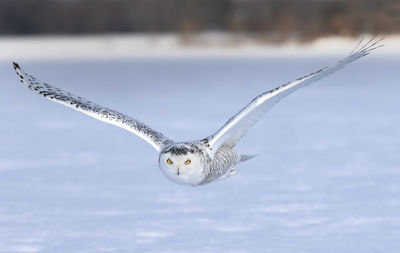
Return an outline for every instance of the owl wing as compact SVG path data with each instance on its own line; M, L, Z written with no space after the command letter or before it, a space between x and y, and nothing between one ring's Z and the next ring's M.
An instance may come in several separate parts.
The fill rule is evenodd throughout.
M163 135L163 134L155 130L135 119L118 112L99 105L80 97L52 86L37 79L34 76L26 74L17 63L14 63L14 68L22 84L38 94L43 96L46 98L74 109L97 119L120 127L129 131L137 135L153 146L158 151L160 151L167 145L174 142Z
M384 38L377 40L374 38L362 45L362 39L358 44L354 50L346 57L332 66L323 68L313 73L303 77L261 94L253 99L249 104L242 109L225 123L217 132L203 140L208 148L208 153L211 157L222 145L233 147L246 133L271 107L282 99L300 88L308 85L341 69L346 65L360 58L369 54L373 50L383 46L378 43Z

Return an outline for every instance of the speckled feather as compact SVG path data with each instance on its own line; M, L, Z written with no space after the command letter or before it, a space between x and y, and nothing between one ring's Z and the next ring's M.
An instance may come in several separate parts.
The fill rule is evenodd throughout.
M141 137L159 151L167 145L173 143L172 141L159 132L154 130L148 126L135 119L111 109L99 105L83 98L64 91L41 81L31 75L26 74L17 63L14 63L14 68L20 78L21 83L33 91L44 97L53 101L67 106L84 113L97 119L111 124L116 125L136 134Z
M204 179L199 185L211 183L216 180L225 175L240 162L241 158L240 154L231 148L226 146L221 146L211 159L209 155L204 155L204 161L205 167L204 165L205 175L206 175Z

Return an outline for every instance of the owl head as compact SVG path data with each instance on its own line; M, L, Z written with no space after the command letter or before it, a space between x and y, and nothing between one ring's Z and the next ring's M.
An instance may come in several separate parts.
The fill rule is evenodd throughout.
M196 185L200 183L205 177L204 172L204 167L202 163L201 155L197 149L193 146L186 144L178 144L168 147L161 152L159 158L159 164L160 168L165 175L172 181L179 184L185 184Z

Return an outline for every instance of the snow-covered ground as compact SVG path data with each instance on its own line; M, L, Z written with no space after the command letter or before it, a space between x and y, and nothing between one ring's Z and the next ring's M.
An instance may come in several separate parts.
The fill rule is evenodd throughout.
M235 36L222 33L206 33L188 38L172 34L156 35L123 35L79 36L72 37L68 36L6 37L0 37L0 60L37 60L72 59L76 60L87 59L100 59L104 60L115 59L148 58L189 58L194 57L198 58L221 57L262 57L313 56L328 55L341 56L345 53L349 53L361 38L369 39L370 35L361 36L357 38L329 37L316 40L311 43L299 44L293 40L277 44L268 44L260 40L244 36ZM385 37L385 50L381 50L378 54L383 55L400 55L400 35L393 35Z
M200 187L191 187L176 185L167 180L158 169L157 154L150 145L126 131L100 122L72 110L39 97L20 85L10 63L11 53L2 51L0 66L1 89L0 98L0 252L76 252L245 252L310 253L399 252L400 246L400 61L398 54L391 55L390 47L384 47L377 53L360 60L334 75L295 93L277 105L245 137L237 148L243 152L259 154L256 158L240 165L235 176L227 180ZM197 139L209 135L252 98L262 92L339 60L328 48L319 58L315 52L310 56L298 54L290 55L290 49L277 48L273 54L256 57L237 55L169 57L107 57L108 53L97 59L92 55L76 57L39 57L18 55L17 59L25 70L45 81L140 119L175 140ZM344 56L354 44L350 48L342 47ZM312 52L314 46L309 44L307 51ZM286 57L278 57L280 51Z

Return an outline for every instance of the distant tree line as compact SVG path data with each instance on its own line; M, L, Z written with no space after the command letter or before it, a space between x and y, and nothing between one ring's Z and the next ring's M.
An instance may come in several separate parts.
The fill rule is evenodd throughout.
M395 0L0 0L0 34L70 34L124 32L177 32L187 34L205 31L223 31L253 33L283 39L293 36L304 39L317 37L323 35L354 35L365 32L376 33L398 33L400 29L400 0Z

